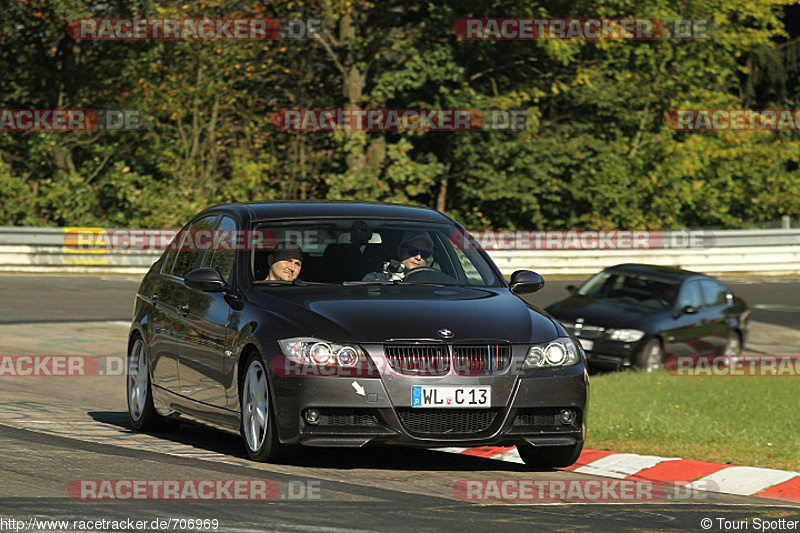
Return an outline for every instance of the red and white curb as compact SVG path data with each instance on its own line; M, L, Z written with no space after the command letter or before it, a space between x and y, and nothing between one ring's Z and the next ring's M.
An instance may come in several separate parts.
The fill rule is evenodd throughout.
M708 490L709 486L718 487L714 492L739 495L754 496L800 503L800 473L772 469L722 464L694 460L584 449L577 462L564 470L585 474L621 479L640 479L680 485L700 490ZM486 446L473 448L440 448L439 451L524 464L515 447L493 447Z

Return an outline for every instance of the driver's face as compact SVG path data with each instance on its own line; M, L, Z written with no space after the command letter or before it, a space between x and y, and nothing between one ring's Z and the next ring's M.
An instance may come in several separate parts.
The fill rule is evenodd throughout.
M403 244L399 249L399 255L401 262L407 270L425 266L427 262L423 255L430 257L431 251L426 240L421 238L417 238Z
M268 281L294 281L299 275L302 265L301 260L293 259L275 261L271 264L267 278Z

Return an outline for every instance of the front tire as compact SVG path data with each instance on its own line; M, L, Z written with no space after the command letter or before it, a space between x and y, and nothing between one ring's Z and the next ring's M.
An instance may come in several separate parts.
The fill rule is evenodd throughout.
M572 446L535 447L528 444L517 444L517 451L527 466L540 470L545 470L568 467L576 462L583 448L583 442Z
M131 425L134 429L141 431L156 431L173 428L177 426L176 422L169 421L159 414L154 407L149 370L149 360L147 348L141 336L137 334L132 339L128 356L127 388L128 412Z
M652 372L662 370L664 366L663 355L663 351L659 339L650 339L637 356L636 359L636 366L646 372Z
M737 356L741 355L742 351L742 347L741 340L739 334L735 331L730 331L728 335L724 349L724 356Z
M249 456L252 460L260 462L280 462L288 458L290 446L280 443L278 438L275 418L269 388L269 382L265 365L259 353L253 353L247 360L243 379L240 387L241 425L241 433Z

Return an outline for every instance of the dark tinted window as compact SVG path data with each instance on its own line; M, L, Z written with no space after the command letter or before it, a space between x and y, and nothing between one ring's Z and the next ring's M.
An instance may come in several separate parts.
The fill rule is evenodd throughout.
M200 259L202 251L195 245L192 237L194 231L201 230L210 230L214 227L217 217L215 214L195 221L189 228L190 232L183 232L176 237L177 253L174 266L172 267L171 274L178 277L184 277L193 270L200 267Z
M581 286L578 294L616 300L657 309L666 309L671 308L677 296L678 286L674 281L643 274L613 271L604 271L597 274Z
M681 309L687 306L691 306L697 309L701 308L703 305L703 299L699 282L693 281L695 282L690 282L684 286L681 292L679 300L679 306Z
M706 304L709 307L727 304L727 296L728 292L726 288L717 282L710 280L703 280L699 282L702 288L703 297Z
M217 269L225 280L230 283L232 275L236 251L219 246L215 246L208 250L206 253L201 266L213 268ZM227 216L223 216L217 228L218 235L220 239L224 239L225 232L233 232L236 228L236 224L234 220Z
M426 258L425 271L418 271L416 276L403 274L394 280L406 283L433 283L445 285L463 285L497 287L502 283L477 246L464 237L463 231L449 222L430 222L406 220L356 218L358 219L336 217L309 220L267 221L255 224L254 231L270 236L265 241L265 249L254 250L250 259L253 281L263 281L267 275L269 254L276 242L286 242L299 245L303 253L302 267L298 279L304 282L319 283L374 283L381 280L380 274L387 273L393 262L399 264L402 240L414 235L422 239L422 245L432 253Z

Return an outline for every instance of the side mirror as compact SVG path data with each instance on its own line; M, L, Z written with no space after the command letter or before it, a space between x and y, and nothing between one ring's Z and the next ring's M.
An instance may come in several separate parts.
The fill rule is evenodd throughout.
M188 274L184 278L186 286L190 288L206 292L223 292L229 287L220 274L216 269L206 267L193 270Z
M545 282L541 275L535 272L527 270L520 270L512 273L510 280L510 289L514 294L532 293L541 290L544 286Z
M578 287L574 285L568 285L566 288L567 291L572 295L577 295L578 293Z

